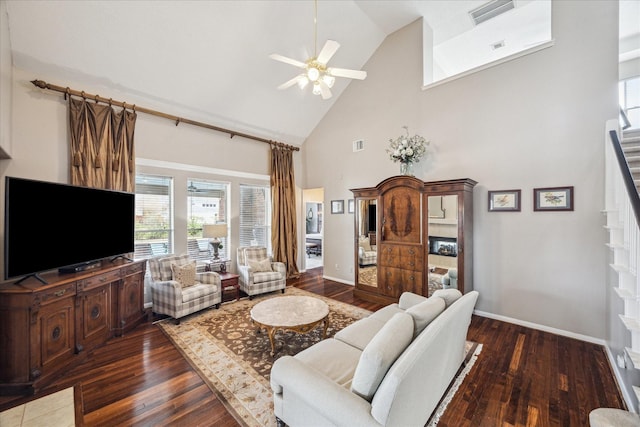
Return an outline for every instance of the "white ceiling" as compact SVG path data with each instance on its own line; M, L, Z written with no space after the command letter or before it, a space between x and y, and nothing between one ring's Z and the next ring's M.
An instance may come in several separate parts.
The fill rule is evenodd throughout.
M281 91L275 87L297 75L299 70L289 65L269 59L268 54L275 53L303 61L314 53L314 2L306 0L272 1L178 1L174 0L84 1L27 1L7 0L7 9L13 62L16 67L33 73L33 77L61 86L68 86L70 81L100 89L99 96L112 97L110 90L127 94L127 98L119 100L172 114L295 145L301 145L348 84L363 83L337 77L331 100L326 100L294 87ZM472 23L466 12L483 4L487 0L427 1L342 0L338 1L318 0L318 51L327 39L337 40L342 45L329 63L337 68L361 69L387 35L423 16L433 28L436 40L446 40L469 29ZM78 86L72 89L83 90L87 88ZM530 0L515 0L523 4Z

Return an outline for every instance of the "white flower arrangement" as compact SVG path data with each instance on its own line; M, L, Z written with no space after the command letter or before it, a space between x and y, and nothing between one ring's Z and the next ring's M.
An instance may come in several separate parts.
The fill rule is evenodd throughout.
M396 139L390 139L390 146L386 151L389 155L390 159L395 162L410 163L418 162L426 152L426 148L430 142L423 137L418 135L410 136L407 125L402 127L406 130L406 135L401 136Z

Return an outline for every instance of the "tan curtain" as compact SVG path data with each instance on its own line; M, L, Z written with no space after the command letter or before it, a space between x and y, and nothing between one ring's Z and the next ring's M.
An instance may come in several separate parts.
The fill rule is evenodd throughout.
M117 113L111 106L87 101L86 99L78 100L69 97L70 153L71 159L70 164L71 184L88 187L120 190L130 192L134 192L135 174L134 130L137 113L123 109Z
M298 277L299 273L297 266L297 237L294 170L293 165L293 154L291 150L275 147L271 148L271 183L272 205L272 245L274 261L286 262L287 268L287 278Z

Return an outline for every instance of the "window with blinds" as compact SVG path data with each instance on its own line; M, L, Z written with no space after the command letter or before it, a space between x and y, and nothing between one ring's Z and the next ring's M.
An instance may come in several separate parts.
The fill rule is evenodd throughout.
M269 186L262 186L240 185L239 246L266 246L268 254L272 254L271 239L271 211L270 190Z
M135 220L135 259L147 258L157 255L172 253L173 244L172 181L172 177L157 176L140 174L136 175Z
M190 258L197 260L211 260L213 252L208 239L203 237L203 224L228 224L228 205L229 183L210 181L198 179L189 179L187 188L188 220L188 236L187 245ZM228 236L220 238L221 244L219 250L219 259L229 259Z

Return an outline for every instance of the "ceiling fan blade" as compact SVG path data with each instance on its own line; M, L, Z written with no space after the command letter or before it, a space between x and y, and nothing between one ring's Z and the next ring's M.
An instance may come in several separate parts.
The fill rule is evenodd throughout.
M286 89L294 85L298 82L299 76L297 76L278 86L278 89Z
M277 54L272 54L268 56L272 59L292 65L301 68L305 68L306 64L303 62L293 59Z
M318 62L326 65L331 58L341 45L337 42L332 40L327 40L325 44L319 54L316 60Z
M328 86L322 81L320 81L319 84L320 89L322 98L324 100L328 99L332 97L332 94Z
M330 68L326 71L330 74L337 77L344 77L356 79L363 80L368 76L366 71L337 68Z

